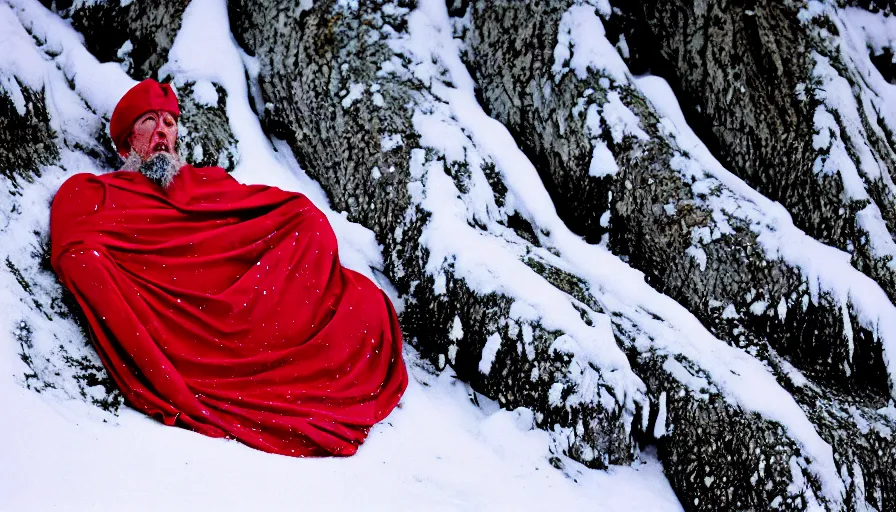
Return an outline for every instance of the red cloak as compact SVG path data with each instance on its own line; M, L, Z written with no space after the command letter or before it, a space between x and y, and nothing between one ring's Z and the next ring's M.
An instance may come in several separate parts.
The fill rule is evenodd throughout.
M62 283L73 293L86 315L95 345L103 363L131 405L169 425L178 425L214 437L230 437L264 451L295 456L352 455L374 425L393 411L408 382L401 354L401 333L391 301L369 279L339 264L336 238L325 216L304 195L266 186L240 184L221 168L184 166L166 191L137 172L119 171L104 175L77 174L66 181L55 196L51 212L52 265Z

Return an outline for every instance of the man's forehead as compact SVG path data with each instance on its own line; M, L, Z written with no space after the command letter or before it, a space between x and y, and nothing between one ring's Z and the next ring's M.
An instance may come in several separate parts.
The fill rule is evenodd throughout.
M138 119L143 119L147 117L154 116L163 116L174 117L174 115L169 112L162 110L152 110L144 113L139 116Z

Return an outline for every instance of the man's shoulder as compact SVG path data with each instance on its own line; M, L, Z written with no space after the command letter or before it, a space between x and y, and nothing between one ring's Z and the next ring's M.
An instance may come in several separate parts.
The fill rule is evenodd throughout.
M116 171L99 175L87 172L83 172L75 174L67 178L61 185L56 194L56 198L64 197L72 195L82 195L102 191L105 185L121 180L129 181L133 180L135 173L130 171Z
M59 189L95 185L112 182L118 180L128 180L138 174L135 171L121 170L100 174L96 174L88 172L83 172L77 173L67 178Z
M78 193L81 193L95 187L100 184L102 176L85 172L81 172L73 175L67 178L61 185L56 194L57 199L71 196Z
M77 185L87 182L93 179L99 178L99 175L91 173L85 172L81 172L70 176L64 180L62 187Z
M87 173L78 173L67 178L57 191L51 203L51 224L55 225L64 223L84 216L98 209L103 197L104 186L102 182L103 176Z

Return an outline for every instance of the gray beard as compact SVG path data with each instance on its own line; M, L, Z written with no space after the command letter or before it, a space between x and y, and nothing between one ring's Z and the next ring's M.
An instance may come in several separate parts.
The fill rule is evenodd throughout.
M139 172L164 189L168 188L184 163L176 153L167 153L163 152L154 154L145 161L138 155L132 151L126 159L122 168L124 170Z

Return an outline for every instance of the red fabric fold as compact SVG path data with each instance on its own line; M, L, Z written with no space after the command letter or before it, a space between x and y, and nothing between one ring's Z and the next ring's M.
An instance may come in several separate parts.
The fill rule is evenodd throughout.
M99 356L131 405L169 425L179 425L213 437L230 437L265 451L294 456L353 455L373 425L393 411L408 382L401 354L401 333L391 301L369 279L339 264L336 238L325 216L303 195L265 186L239 184L222 169L184 166L166 191L137 172L119 171L104 175L78 174L67 180L56 194L51 211L52 265L62 283L73 293L86 315Z

